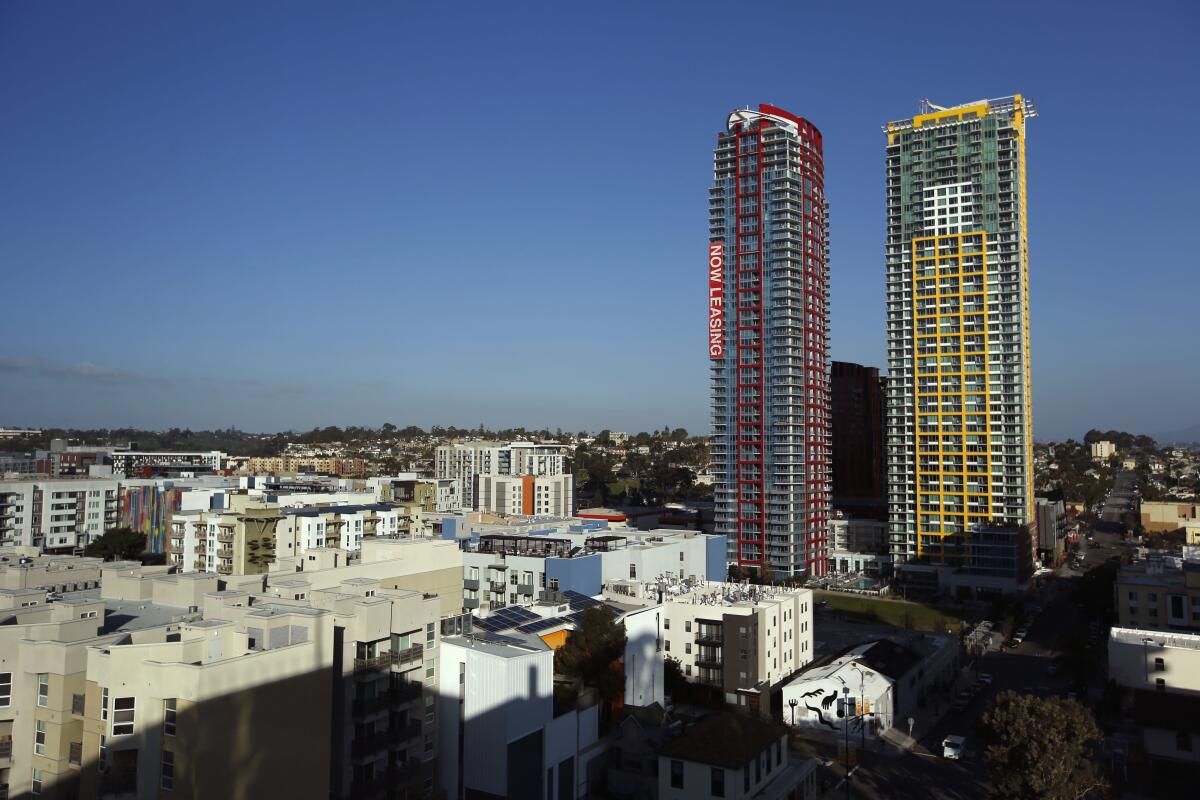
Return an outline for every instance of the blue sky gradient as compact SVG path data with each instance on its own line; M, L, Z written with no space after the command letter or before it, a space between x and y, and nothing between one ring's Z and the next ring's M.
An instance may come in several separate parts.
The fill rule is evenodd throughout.
M0 3L0 261L6 302L0 315L0 424L280 429L332 424L515 425L600 429L708 428L704 255L712 144L728 110L771 101L813 121L823 130L831 215L832 357L884 367L882 122L914 114L922 96L946 105L1022 91L1042 113L1028 125L1035 434L1041 438L1077 436L1092 426L1154 433L1200 423L1200 358L1195 321L1200 275L1195 239L1200 163L1195 137L1200 125L1200 5L1193 3L927 3L914 12L893 4L771 3L48 3Z

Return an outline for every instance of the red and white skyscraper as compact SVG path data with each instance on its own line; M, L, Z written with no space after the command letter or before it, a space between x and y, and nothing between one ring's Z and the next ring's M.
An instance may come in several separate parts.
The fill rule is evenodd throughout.
M712 369L713 438L712 457L716 481L716 530L729 536L729 559L745 570L786 575L825 573L825 544L830 504L830 407L828 373L828 224L823 182L822 136L817 128L803 118L766 104L730 113L714 153L714 182L710 192L709 296L708 346Z

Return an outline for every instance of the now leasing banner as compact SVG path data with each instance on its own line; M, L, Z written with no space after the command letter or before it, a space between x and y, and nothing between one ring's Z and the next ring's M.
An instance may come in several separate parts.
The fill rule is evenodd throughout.
M724 280L724 244L720 242L710 242L708 267L709 283L708 295L709 315L708 335L709 343L709 355L711 359L720 359L724 357L725 341L723 296Z

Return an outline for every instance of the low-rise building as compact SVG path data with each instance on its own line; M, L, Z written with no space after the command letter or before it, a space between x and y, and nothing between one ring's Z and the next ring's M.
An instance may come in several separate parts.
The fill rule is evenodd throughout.
M818 797L817 762L812 759L796 760L789 751L787 729L782 725L741 713L722 713L706 717L663 745L658 754L658 800L693 800L697 798L734 798L740 800L814 800Z
M1171 501L1149 501L1140 503L1140 520L1143 528L1147 533L1166 532L1172 532L1193 525L1200 524L1200 504Z
M782 722L796 727L838 732L848 725L853 738L876 737L916 713L919 707L931 702L952 683L960 663L960 648L953 636L911 636L903 645L887 638L855 646L829 661L811 666L782 688Z
M669 576L678 579L723 580L726 574L725 537L680 530L639 531L625 528L610 528L602 521L576 521L569 524L549 524L540 529L524 527L522 533L485 533L464 551L465 600L468 608L489 608L532 603L542 591L573 591L590 596L599 594L605 581L624 579L643 580Z
M1200 632L1200 561L1152 555L1144 561L1119 568L1115 584L1115 606L1119 627Z
M220 473L228 454L220 451L192 452L188 451L159 451L115 450L110 455L114 475L129 477L152 477L158 475L166 475L188 473Z
M1113 627L1108 640L1109 679L1130 691L1135 722L1140 731L1142 748L1151 759L1200 763L1200 634L1151 631L1139 628Z
M747 707L764 714L769 707L769 690L813 660L812 597L811 590L687 580L674 582L617 580L605 584L603 595L606 600L630 606L659 606L662 614L660 638L662 657L677 659L686 680L718 690L728 704Z
M480 511L501 514L536 516L571 516L574 511L574 477L570 473L550 476L522 475L478 476L475 497L475 508Z
M829 520L826 545L829 572L847 574L856 573L878 578L890 571L891 559L888 549L887 523L876 519L836 516Z

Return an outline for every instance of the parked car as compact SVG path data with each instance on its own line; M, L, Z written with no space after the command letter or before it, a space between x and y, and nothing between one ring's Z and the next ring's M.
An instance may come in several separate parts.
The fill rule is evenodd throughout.
M947 735L943 741L943 757L952 760L961 760L966 742L966 738L959 735Z

